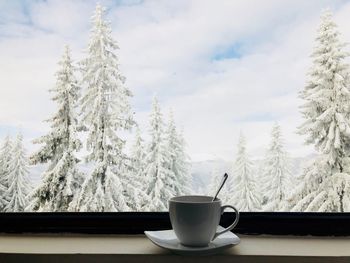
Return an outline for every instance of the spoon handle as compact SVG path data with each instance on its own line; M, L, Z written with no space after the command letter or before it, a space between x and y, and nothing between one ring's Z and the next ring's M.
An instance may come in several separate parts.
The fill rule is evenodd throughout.
M216 199L218 195L225 183L228 178L228 174L226 173L225 173L221 182L220 186L212 200L212 202Z

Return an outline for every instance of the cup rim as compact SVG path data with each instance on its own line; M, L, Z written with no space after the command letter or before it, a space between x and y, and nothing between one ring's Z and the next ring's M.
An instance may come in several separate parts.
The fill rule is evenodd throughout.
M171 202L177 203L196 204L201 204L216 203L220 203L221 201L221 199L217 198L213 201L212 202L213 196L201 195L184 195L180 196L173 197L168 201ZM186 197L187 198L192 198L195 200L186 200ZM207 199L202 201L198 199L200 198ZM184 198L185 200L183 200Z

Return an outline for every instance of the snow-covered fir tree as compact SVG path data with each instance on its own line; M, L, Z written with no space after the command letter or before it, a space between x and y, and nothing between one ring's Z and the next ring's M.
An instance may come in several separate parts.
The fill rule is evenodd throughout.
M215 165L212 170L210 176L211 180L210 178L209 189L205 192L211 196L214 196L216 193L221 182L223 178L224 173L220 172L217 166L218 165ZM228 182L227 181L221 190L218 196L219 200L220 198L222 202L224 204L226 204L228 200L230 200L229 194L227 186Z
M75 209L79 211L125 211L129 209L125 194L127 194L125 187L130 187L124 179L127 176L128 170L125 166L127 157L123 151L125 143L120 134L131 129L134 123L129 100L132 95L129 89L124 86L125 79L120 72L118 58L115 52L119 47L112 37L110 24L102 19L106 10L98 3L92 19L93 26L88 47L88 56L81 62L82 70L82 84L86 90L80 102L81 106L82 123L87 133L87 137L86 146L89 153L86 160L94 165L91 173L87 175L79 195Z
M142 211L146 210L149 203L149 199L146 193L148 185L147 179L144 173L146 152L145 151L145 143L141 136L140 128L137 125L134 142L131 148L129 175L125 178L125 182L127 183L125 191L126 199L127 204L132 211Z
M129 169L128 171L125 171L126 177L125 175L122 181L123 187L123 193L124 199L129 211L147 211L150 201L151 201L148 196L146 192L147 188L147 181L143 173L137 174L133 173L133 169Z
M318 155L314 159L307 162L300 177L299 184L295 185L287 195L287 199L288 203L285 204L284 210L286 211L299 212L318 211L318 210L322 211L322 209L315 210L311 203L318 194L319 196L320 189L323 196L327 191L322 191L320 188L320 186L324 181L331 173L330 167L324 155Z
M237 156L233 167L233 178L230 182L229 188L229 198L228 203L233 205L241 211L260 211L261 209L262 200L261 193L253 174L253 166L252 162L249 158L246 148L246 143L245 138L242 133L239 139Z
M286 195L291 187L293 187L292 182L293 182L287 153L284 149L280 125L276 123L272 128L270 145L267 151L264 163L261 188L262 190L264 202L264 211L280 211L284 209L286 200Z
M38 151L30 157L33 164L43 163L47 163L48 167L42 176L42 182L35 190L32 195L32 202L28 209L36 211L67 211L74 197L74 195L78 193L82 178L76 167L78 161L75 156L76 152L80 149L81 145L76 133L77 121L75 110L79 89L74 74L75 69L71 58L69 46L65 46L64 52L62 58L59 63L59 69L56 74L57 79L55 87L50 91L54 93L52 100L58 104L58 110L50 120L51 126L49 133L34 141L35 143L44 144Z
M24 210L28 204L28 195L31 190L31 184L29 180L28 167L28 161L26 157L24 148L22 135L19 133L15 141L11 152L12 156L9 166L9 173L7 177L8 181L8 187L5 193L5 196L7 200L7 203L3 211L10 212L20 212Z
M321 22L316 40L316 46L312 54L313 61L308 76L308 82L301 94L304 104L301 109L305 121L299 128L300 134L307 135L307 144L314 144L316 149L320 154L308 168L304 170L303 179L301 183L289 198L292 203L297 198L301 198L294 207L294 211L327 211L331 212L340 211L349 211L350 187L350 176L348 168L348 162L350 139L350 114L349 69L345 61L348 54L343 49L344 43L340 41L336 24L332 21L332 13L328 10L321 15Z
M0 211L2 211L7 203L6 197L5 193L8 187L8 181L7 181L10 170L9 167L11 160L12 147L12 143L9 135L7 135L4 140L0 150Z
M131 164L132 172L136 175L141 175L144 167L145 158L146 154L145 149L145 143L141 136L141 133L139 127L137 127L136 130L134 142L131 149Z
M332 13L328 10L321 15L321 23L316 40L317 44L312 54L313 62L308 75L308 82L300 97L306 101L301 109L305 121L301 126L299 130L301 134L307 135L307 143L314 144L319 152L327 155L327 162L341 173L343 169L343 157L348 156L349 151L350 129L349 125L350 121L350 108L348 103L350 98L349 85L349 66L344 62L349 53L343 51L344 44L339 39L339 33L336 25L332 20Z
M172 111L171 111L169 115L169 120L165 134L165 138L166 150L168 154L169 158L169 168L172 172L171 174L174 176L172 184L175 196L185 195L190 193L190 185L191 183L189 169L189 158L185 151L185 142L182 133L177 131Z
M173 172L169 167L170 161L170 155L166 147L166 142L164 138L163 129L164 124L157 99L155 97L153 100L150 118L150 141L147 148L146 164L144 172L148 182L148 186L147 193L151 201L147 208L150 211L163 211L167 210L168 204L168 200L175 195L174 186L175 181L174 180L175 176Z
M177 180L179 184L183 184L183 189L179 189L178 194L191 194L192 190L192 186L193 182L191 172L190 156L187 154L186 149L186 143L183 130L181 130L177 132L178 143L179 141L179 147L177 153L177 160L176 158L177 166L178 168L174 171L176 171L178 175L178 179Z

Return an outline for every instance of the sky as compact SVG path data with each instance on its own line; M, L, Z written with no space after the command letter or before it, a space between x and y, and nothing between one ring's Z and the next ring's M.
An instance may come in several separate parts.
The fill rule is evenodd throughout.
M292 157L303 157L313 152L313 147L304 145L304 138L296 133L298 127L303 121L298 108L302 102L298 98L298 93L305 85L307 71L311 64L310 58L321 11L326 8L331 9L344 41L350 42L350 1L334 0L266 0L262 1L244 0L178 0L112 1L99 1L107 10L106 17L111 23L114 38L120 47L117 53L122 73L126 78L126 84L133 93L132 104L136 119L147 139L148 117L153 95L158 97L165 120L172 108L178 128L183 130L187 145L187 151L193 161L216 159L233 160L236 153L236 146L240 132L245 134L250 155L255 158L260 158L268 147L272 125L277 122L281 125L286 148ZM77 62L85 56L91 25L90 19L97 1L39 0L0 0L0 137L22 131L29 154L36 147L30 142L35 138L45 134L50 127L46 121L55 111L56 104L51 101L49 90L55 85L55 72L65 44L71 45L73 59Z

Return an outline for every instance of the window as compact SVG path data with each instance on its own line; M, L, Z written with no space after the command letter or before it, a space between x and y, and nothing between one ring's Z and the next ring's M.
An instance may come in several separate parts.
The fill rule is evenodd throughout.
M219 197L226 203L235 205L244 215L238 231L252 233L257 231L255 227L265 225L275 230L265 228L264 233L281 233L303 218L304 234L323 233L318 226L326 222L344 222L350 211L350 106L350 84L347 49L344 45L350 34L346 27L349 4L313 1L309 4L293 2L257 4L260 8L252 8L250 1L213 1L159 2L130 0L107 6L90 2L34 1L3 3L1 8L0 51L2 62L0 66L0 134L2 141L0 152L0 208L5 230L28 231L32 223L47 229L96 229L94 218L107 223L99 227L122 233L121 226L128 225L127 232L139 232L148 224L168 226L167 201L173 196L189 194L213 194L222 174L228 172L230 177ZM348 233L335 227L330 231L334 234ZM28 218L28 225L19 223L17 218ZM129 226L132 217L136 226Z

